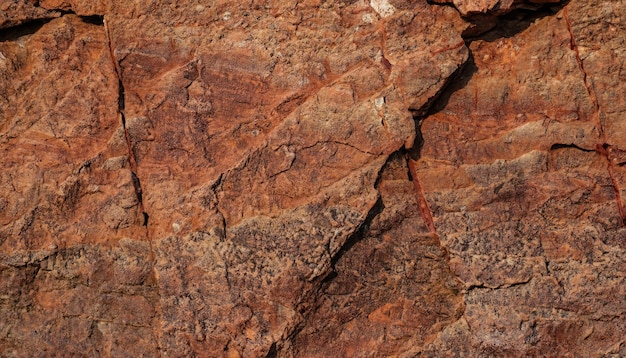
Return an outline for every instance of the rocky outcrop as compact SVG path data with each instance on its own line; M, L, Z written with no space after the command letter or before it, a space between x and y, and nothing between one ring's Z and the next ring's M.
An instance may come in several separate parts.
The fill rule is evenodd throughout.
M623 355L626 351L626 259L623 197L626 186L624 46L623 2L555 1L345 1L168 3L57 1L22 2L0 1L0 101L0 356L80 355L273 356Z

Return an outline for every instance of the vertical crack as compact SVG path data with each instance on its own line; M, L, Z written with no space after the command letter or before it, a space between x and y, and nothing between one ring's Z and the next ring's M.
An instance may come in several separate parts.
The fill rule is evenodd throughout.
M143 224L146 228L146 233L148 233L147 229L149 216L144 208L143 199L143 192L140 180L137 174L137 162L135 157L129 132L127 126L125 115L125 91L122 78L122 73L119 62L116 60L112 44L109 27L105 18L103 18L103 22L107 39L107 42L111 59L118 79L118 111L123 129L128 152L130 167L134 189L140 210L143 216Z
M570 37L570 49L574 52L578 67L583 77L583 81L587 92L590 99L594 107L594 115L596 123L596 127L598 131L600 138L604 139L605 136L603 127L600 118L600 109L595 92L591 83L588 75L584 67L584 64L580 56L579 50L577 45L568 14L568 7L564 7L563 14Z
M613 157L611 154L611 145L607 143L606 135L602 121L601 109L594 89L588 74L585 69L572 28L568 13L568 7L563 8L563 16L565 20L570 37L570 49L574 52L578 67L582 75L584 84L589 97L594 107L594 117L599 135L600 143L596 145L596 151L607 160L607 170L614 190L616 202L621 221L621 226L626 226L626 217L624 211L624 206L618 181L615 172L613 161Z
M143 192L140 180L137 174L137 162L134 153L131 139L127 125L125 115L125 91L120 63L116 59L112 43L110 30L105 17L103 17L102 21L105 31L109 53L118 81L118 111L123 130L128 151L128 155L132 179L133 184L139 207L143 217L143 225L145 229L146 238L148 242L150 253L150 259L152 263L152 273L154 280L154 285L157 297L154 304L156 315L152 328L155 341L159 350L161 349L162 333L161 321L162 313L160 286L158 280L158 273L156 267L156 255L148 226L149 216L144 207L143 200Z
M617 179L615 171L614 164L616 158L613 154L612 146L606 143L596 145L596 151L601 155L607 160L607 169L614 191L615 198L619 213L621 221L620 223L622 227L626 227L626 216L624 210L624 206L619 185L619 181Z

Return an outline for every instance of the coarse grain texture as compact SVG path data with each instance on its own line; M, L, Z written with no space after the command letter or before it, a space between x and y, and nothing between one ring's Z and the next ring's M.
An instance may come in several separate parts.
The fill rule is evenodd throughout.
M71 355L106 356L307 357L350 356L620 356L626 354L626 237L624 203L626 193L625 1L413 1L409 0L198 2L84 0L0 1L0 356L17 357Z

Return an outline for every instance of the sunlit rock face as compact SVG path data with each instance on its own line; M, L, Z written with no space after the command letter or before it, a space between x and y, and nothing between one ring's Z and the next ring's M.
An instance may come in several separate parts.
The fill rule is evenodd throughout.
M625 2L621 1L412 1L408 0L204 2L0 1L0 356L21 357L56 355L257 357L400 356L618 356L626 354L626 233L622 198L626 196Z

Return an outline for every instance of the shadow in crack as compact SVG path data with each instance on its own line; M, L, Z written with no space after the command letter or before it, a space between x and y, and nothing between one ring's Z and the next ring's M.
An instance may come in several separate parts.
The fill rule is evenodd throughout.
M34 34L45 24L52 19L42 19L40 20L34 20L23 23L19 25L14 26L0 30L0 42L16 41L21 37Z
M28 21L21 24L2 29L0 29L0 42L15 41L24 36L31 35L38 31L47 23L61 16L70 15L77 15L71 11L60 11L55 12L56 16L51 16L47 18L26 20ZM103 16L99 15L90 15L86 16L78 16L85 23L99 26L103 26Z
M465 63L450 80L442 90L437 98L429 109L425 116L426 117L439 112L445 109L452 94L468 85L474 74L479 70L475 63L473 54L470 50L468 59Z
M336 276L334 268L336 264L345 254L348 251L357 243L362 240L364 236L368 231L373 219L381 213L384 207L384 205L381 197L379 197L376 202L370 210L362 224L358 227L356 231L349 237L341 248L331 259L331 266L333 269L326 278L322 281L325 282L332 278Z
M100 15L92 15L90 16L80 16L81 20L86 23L99 26L103 26L104 24L104 17Z
M566 0L557 4L541 5L534 5L530 8L520 8L513 10L506 14L498 16L482 14L469 17L465 19L469 24L479 21L486 21L484 17L488 17L495 23L486 31L482 31L479 35L473 36L463 34L467 47L470 48L468 60L450 77L437 95L422 110L413 112L413 116L416 123L416 138L413 147L407 151L411 159L418 160L421 156L421 152L424 142L421 130L422 121L430 116L442 111L447 107L449 100L454 93L466 87L474 75L479 69L475 63L473 54L470 46L473 41L480 41L493 42L499 39L512 37L522 32L539 19L549 16L554 16L570 2Z
M473 55L470 50L468 60L456 70L454 74L450 76L440 91L427 106L419 112L413 112L413 117L415 121L416 136L412 148L406 151L412 160L418 160L421 155L421 149L424 143L423 137L421 131L421 127L422 121L432 115L441 111L446 107L451 96L457 91L465 87L469 82L478 69L474 61Z
M466 18L466 21L471 24L470 28L462 36L468 43L477 40L481 40L489 42L495 41L502 38L508 38L512 37L526 29L537 20L547 16L553 16L569 3L569 0L554 4L535 4L530 7L524 7L513 10L503 15L497 16L480 14ZM479 31L478 32L470 30L486 26L484 24L491 22L492 26L485 29L487 31Z

